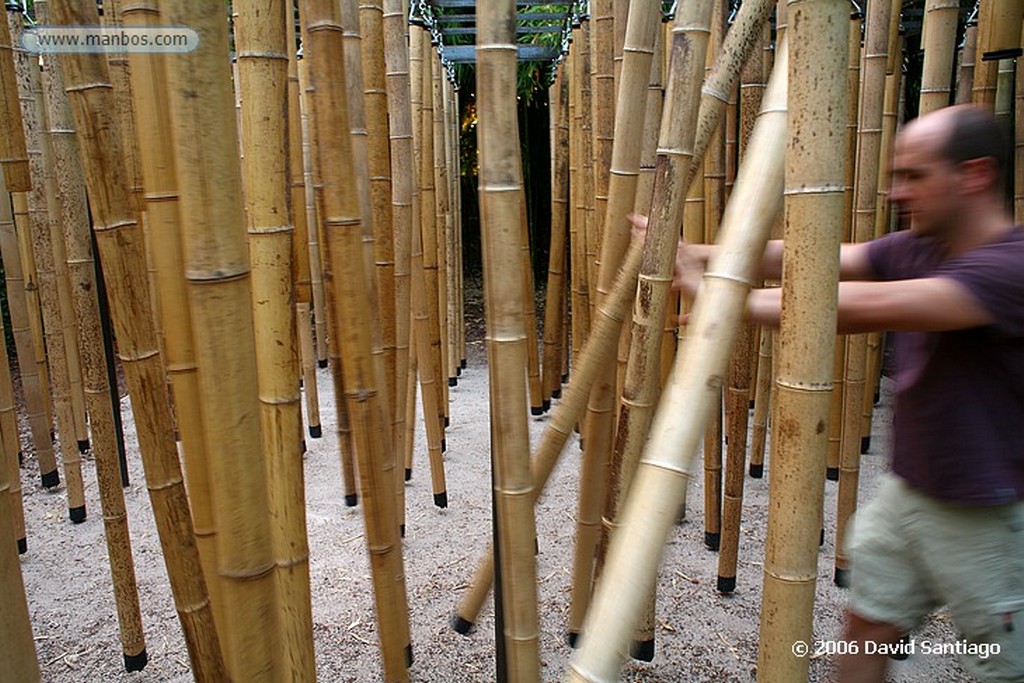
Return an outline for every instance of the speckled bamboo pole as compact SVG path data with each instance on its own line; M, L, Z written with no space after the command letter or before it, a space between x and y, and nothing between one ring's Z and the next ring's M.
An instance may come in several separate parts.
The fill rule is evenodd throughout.
M543 373L543 394L545 399L561 397L561 387L563 327L565 323L563 303L565 292L568 204L568 178L569 150L568 104L569 82L567 71L568 65L563 63L559 67L555 83L549 89L549 112L552 134L551 227L546 295L542 369Z
M16 547L12 541L16 536L15 514L10 507L14 502L10 494L10 484L6 471L0 474L0 665L3 669L5 678L14 681L34 683L40 680L40 668L38 663L21 568ZM4 446L4 452L0 454L5 460L11 457ZM17 460L16 452L12 457Z
M978 30L972 93L972 101L992 109L995 105L998 79L999 59L984 59L984 55L1012 49L1019 47L1020 39L1019 27L1024 13L1024 4L1016 0L987 0L980 3L978 22Z
M807 520L819 518L822 513L835 338L836 301L845 183L844 159L847 139L847 54L833 46L847 44L850 25L848 0L788 0L789 38L792 48L789 71L789 114L785 182L785 246L781 318L775 386L777 417L772 436L778 442L770 467L769 518L765 554L757 678L764 682L807 679L810 659L794 654L794 642L813 640L812 621L817 575L819 528ZM823 98L835 105L825 108L814 105Z
M113 111L107 66L102 55L74 54L61 56L66 86L72 104L86 184L92 199L93 228L109 282L108 294L122 362L139 428L139 444L167 570L196 681L224 681L226 674L193 535L192 521L181 475L163 369L146 280L145 254L141 231L137 221L131 187L122 164L120 137ZM87 4L73 6L65 0L53 0L55 20L62 25L97 25L96 8Z
M926 0L922 28L922 46L924 53L919 103L919 116L949 105L951 100L951 86L956 45L956 39L960 0Z
M977 42L978 25L976 21L967 24L965 28L963 42L959 50L959 63L955 100L956 104L971 103L974 76Z
M20 444L10 367L6 342L0 346L0 446L3 457L1 477L5 477L8 484L9 512L12 522L11 528L14 536L19 555L27 551L27 544L20 472ZM13 229L13 216L3 174L0 172L0 234ZM0 338L6 339L6 331L0 319ZM8 289L8 297L12 297L15 293Z
M431 79L433 147L433 166L435 189L435 202L438 274L438 309L443 375L441 379L447 397L449 388L457 384L458 359L453 359L450 300L454 299L449 264L452 226L451 203L451 192L447 162L447 152L444 117L445 113L444 91L440 59L435 47L430 61ZM445 423L449 422L450 412L449 399L445 398Z

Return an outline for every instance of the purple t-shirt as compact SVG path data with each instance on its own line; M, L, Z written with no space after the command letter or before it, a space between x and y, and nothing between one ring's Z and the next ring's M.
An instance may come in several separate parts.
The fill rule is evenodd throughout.
M944 261L930 238L917 237L907 231L890 234L871 243L868 252L870 265L879 280L897 280L936 276L952 278L963 286L988 310L996 322L987 326L951 332L904 332L893 335L897 373L894 420L893 471L921 492L949 501L970 505L995 505L1024 500L1024 227L1018 226L996 241Z

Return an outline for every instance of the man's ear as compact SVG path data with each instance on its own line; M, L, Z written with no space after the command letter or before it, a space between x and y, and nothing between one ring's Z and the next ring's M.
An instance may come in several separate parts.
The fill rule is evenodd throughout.
M991 191L1000 180L995 158L987 156L963 161L959 165L962 172L962 189L969 193L973 193Z

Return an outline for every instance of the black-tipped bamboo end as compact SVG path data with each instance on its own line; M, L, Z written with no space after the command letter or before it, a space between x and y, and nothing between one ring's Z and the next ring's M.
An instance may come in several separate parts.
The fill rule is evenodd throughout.
M440 448L441 452L444 453L447 451L447 446L446 439L442 439L441 441Z
M543 406L531 406L531 416L538 416L543 415L544 411Z
M400 538L405 538L406 532L406 526L404 523L399 525Z
M876 389L873 395L873 405L876 406L880 403L881 393L880 394L880 389Z
M436 507L443 508L448 508L448 501L447 492L442 492L440 493L435 493L433 496L434 503Z
M124 660L125 670L129 673L143 670L148 662L148 658L146 650L144 648L141 652L135 655L124 654Z
M467 368L467 359L463 357L460 361L460 367L463 369Z
M839 481L839 467L828 467L826 470L826 479L830 481Z
M581 451L585 450L584 440L581 435L581 437L579 440L579 447Z
M909 634L904 636L898 641L896 649L888 655L890 658L896 661L903 661L909 658L910 654L909 650L910 638Z
M176 428L174 431L174 438L176 442L180 442L181 440L180 434L178 430Z
M51 429L50 431L50 435L51 443L55 443L56 441L56 435L55 431Z
M753 410L755 406L755 402L752 398L748 403L748 410Z
M43 487L48 489L57 487L60 483L60 477L58 472L56 469L48 473L41 474L41 483Z
M405 655L405 664L408 669L413 665L414 657L411 643L406 646L404 653Z
M633 641L630 648L630 655L632 659L639 661L649 662L653 661L655 653L655 640L652 638L648 640L638 641Z
M318 424L316 425L310 425L308 429L309 435L312 438L322 438L322 425Z
M301 445L301 453L305 454L308 450L306 440L302 438Z
M568 374L563 374L560 379L560 380L562 384L566 384L567 383L569 378Z
M549 411L551 407L551 400L549 399L545 399L542 404L542 409L545 413Z
M850 573L848 569L836 567L834 571L834 584L841 588L848 588L850 584Z
M450 426L450 417L445 415L444 420L444 427L447 428Z
M355 507L358 502L358 494L345 494L345 502L346 506L351 507Z
M28 548L27 543L27 538L23 537L17 540L17 547L19 555L27 553Z
M825 531L823 527L820 532L819 539L819 547L823 546L825 541Z
M555 389L551 392L551 398L554 399L561 399L562 395L562 390L560 386L559 388Z
M18 456L18 460L19 466L23 465L24 455L23 457L23 452L19 449Z
M74 508L69 508L69 518L72 523L79 524L86 520L86 506L82 505Z
M567 642L570 647L574 649L576 648L579 640L579 632L569 631L567 635Z
M704 544L709 550L718 551L720 547L720 533L705 532Z
M81 455L87 453L90 447L90 442L87 438L83 440L77 440L77 446Z
M752 478L759 479L763 478L764 470L763 464L750 464L749 469L749 476Z
M451 620L451 626L456 632L462 635L468 635L474 626L473 622L468 621L456 613Z
M458 378L456 377L449 377L448 380L448 386L451 387L456 387L458 383Z
M318 367L322 369L328 367L328 360L326 359L321 359L319 360L318 361Z
M456 367L456 376L461 377L463 368L460 364L460 366Z
M865 454L870 450L871 444L871 436L864 436L861 440L860 450L861 454Z
M735 591L736 585L736 576L728 577L718 576L716 587L718 592L724 594L731 594Z
M405 469L404 480L407 482L411 481L412 477L412 470L411 468L407 468Z

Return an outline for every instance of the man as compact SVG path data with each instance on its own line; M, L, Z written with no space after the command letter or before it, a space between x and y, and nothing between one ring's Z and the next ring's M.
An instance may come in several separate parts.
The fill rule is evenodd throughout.
M935 609L946 604L963 638L944 645L963 656L964 665L984 681L1024 681L1024 464L1024 228L1015 227L1004 203L1004 183L1010 145L989 113L970 105L936 111L910 122L896 139L890 198L910 225L909 230L841 249L837 323L840 332L894 331L897 366L892 470L875 499L857 515L850 544L852 596L844 638L859 645L839 661L840 681L884 681L887 659L878 644L896 644ZM675 285L691 296L696 295L701 267L714 248L682 244L678 252ZM780 289L751 291L747 313L754 323L778 325L781 305ZM777 278L781 270L782 243L770 242L763 258L764 276Z

